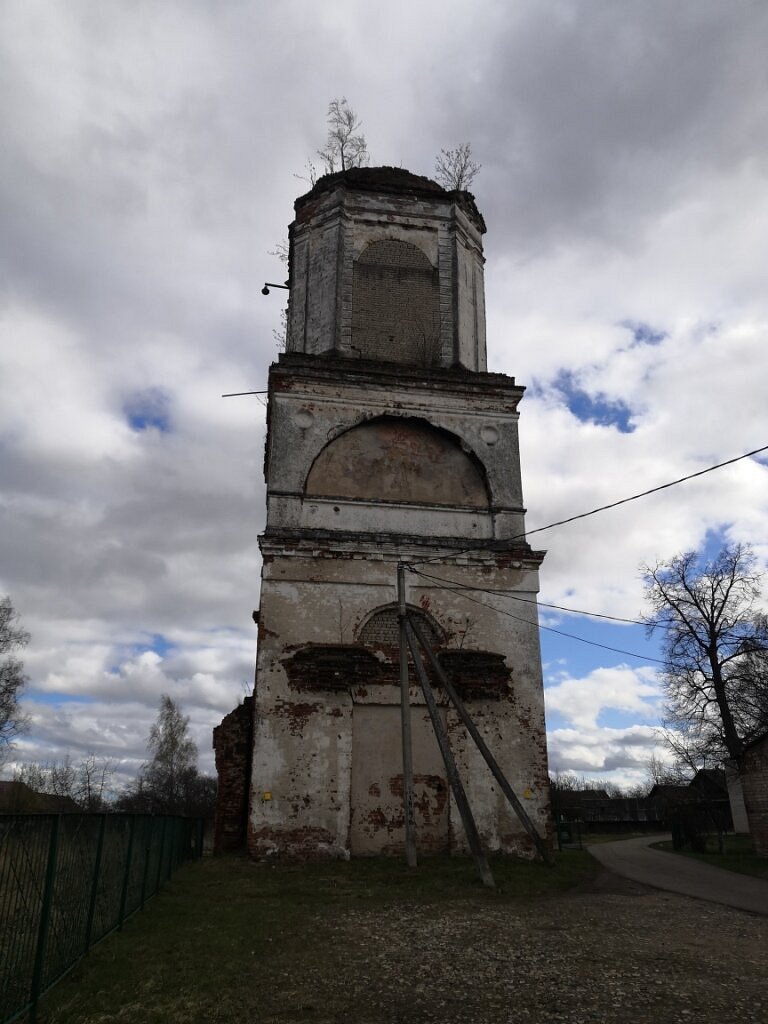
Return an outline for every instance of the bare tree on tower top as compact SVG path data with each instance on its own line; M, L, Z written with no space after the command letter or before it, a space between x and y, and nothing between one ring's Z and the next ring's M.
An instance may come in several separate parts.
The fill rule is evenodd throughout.
M316 151L322 162L322 170L319 169L311 158L307 159L304 174L296 174L295 177L308 182L313 188L322 174L329 174L355 167L368 166L370 161L366 140L361 131L362 123L355 112L350 108L346 97L330 101L327 116L328 131L325 148Z
M435 166L435 179L445 188L451 190L467 190L482 167L472 156L470 143L462 143L454 149L442 149L436 159Z
M331 100L328 109L328 134L325 148L318 151L327 173L368 165L370 160L365 137L361 131L362 123L345 98Z

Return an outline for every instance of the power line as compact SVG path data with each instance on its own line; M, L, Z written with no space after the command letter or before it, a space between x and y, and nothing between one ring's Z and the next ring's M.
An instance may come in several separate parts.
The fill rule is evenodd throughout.
M496 542L488 546L489 550L503 549L501 545L507 546L517 540L524 540L530 536L589 517L678 485L740 461L768 451L767 445L668 482L579 514L574 515ZM407 568L435 561L439 561L481 548L475 546L462 549L457 552L450 552L407 563Z
M755 455L768 451L768 445L762 447L674 480L619 500L547 525L527 532L524 536L528 536L590 516L622 505L672 487Z
M229 397L236 397L252 395L261 395L268 394L268 390L263 390L261 391L250 391L246 392L232 393L222 394L220 397L224 398Z
M664 661L660 659L617 648L581 637L549 626L538 624L538 629L550 632L596 647L633 658L662 665L667 665ZM499 614L530 625L532 620L518 616L473 597L468 594L463 594L464 598L483 607L489 608ZM439 587L435 589L444 590L449 589L444 587Z
M539 607L544 607L573 614L581 615L615 622L636 625L647 626L651 623L640 620L626 618L553 604L538 600L530 600L512 593L507 590L462 585L441 577L422 572L416 569L409 569L413 574L422 578L451 585L439 588L446 590L469 591L505 597L509 599Z

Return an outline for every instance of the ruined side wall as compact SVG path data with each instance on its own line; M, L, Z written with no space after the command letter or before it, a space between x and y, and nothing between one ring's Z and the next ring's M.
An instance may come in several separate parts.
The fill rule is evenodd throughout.
M245 844L253 742L253 726L254 698L250 696L245 698L242 704L226 716L213 732L213 743L218 782L214 837L214 853L223 853L242 848Z

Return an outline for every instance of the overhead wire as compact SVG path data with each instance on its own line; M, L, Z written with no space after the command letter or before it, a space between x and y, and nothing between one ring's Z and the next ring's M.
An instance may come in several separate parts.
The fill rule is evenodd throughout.
M501 543L506 546L517 540L524 540L533 535L578 521L651 495L768 451L767 445L626 497L504 539ZM536 601L531 601L508 592L456 584L449 580L420 572L415 566L443 560L475 550L489 550L485 547L469 547L406 563L405 567L418 576L449 585L436 588L448 591L469 591L501 596L524 603L545 607L571 614L577 614L609 621L645 626L657 624ZM594 646L617 653L655 663L666 664L661 660L596 642L549 626L540 625L539 628ZM466 599L490 608L499 613L520 621L529 621L472 597L465 593ZM223 394L221 398L268 394L267 390Z
M405 567L415 575L448 585L436 589L494 594L522 602L570 613L630 624L657 626L661 623L650 623L539 602L533 602L504 591L495 591L491 588L471 587L425 573L414 567L476 549L466 548L457 552L406 563ZM582 519L650 495L767 451L767 445L685 476L580 514L569 517L504 540L505 545L512 541L520 539ZM612 647L548 626L539 624L539 628L594 646L659 664L666 664L662 660ZM510 612L495 607L465 593L466 599L494 610L499 613L520 621L526 621Z
M502 543L506 546L517 540L524 540L533 535L583 519L673 487L743 460L768 451L768 445L766 445L732 458L621 499L592 509L504 539L496 543L498 548ZM486 546L473 545L462 549L413 561L406 563L408 567L425 564L435 561L440 561L476 550L495 550L493 543Z
M235 393L229 393L223 394L219 397L225 398L230 397L236 397L254 395L264 395L269 393L266 389L261 391L251 391Z
M632 619L600 613L549 603L539 600L531 600L512 593L508 590L458 584L451 580L423 572L417 569L410 569L411 573L422 578L450 585L439 588L446 590L463 590L500 596L526 604L548 608L572 614L581 615L620 623L647 626L656 624L637 619Z
M539 624L538 628L599 648L640 660L663 665L667 664L661 659L618 648L582 637L553 627ZM527 619L466 594L463 594L464 598L483 607L489 608L497 613L526 624L531 624L531 620ZM438 586L434 589L445 590L448 588Z

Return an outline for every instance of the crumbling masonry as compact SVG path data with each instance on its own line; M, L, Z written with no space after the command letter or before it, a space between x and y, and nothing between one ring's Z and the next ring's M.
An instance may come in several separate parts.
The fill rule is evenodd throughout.
M486 371L482 236L486 227L469 192L448 192L428 179L392 168L362 168L324 177L296 203L289 248L290 294L286 351L270 370L266 453L267 523L260 541L263 558L255 696L225 718L213 734L220 788L215 845L221 851L246 840L251 855L299 858L397 853L404 844L395 568L402 561L425 575L407 571L408 604L541 835L549 837L549 793L536 598L542 553L526 544L518 446L518 404L524 391L511 377ZM415 820L419 852L464 852L466 843L422 696L411 672ZM533 856L533 845L439 687L438 702L485 849ZM511 593L519 602L487 594L487 590Z

